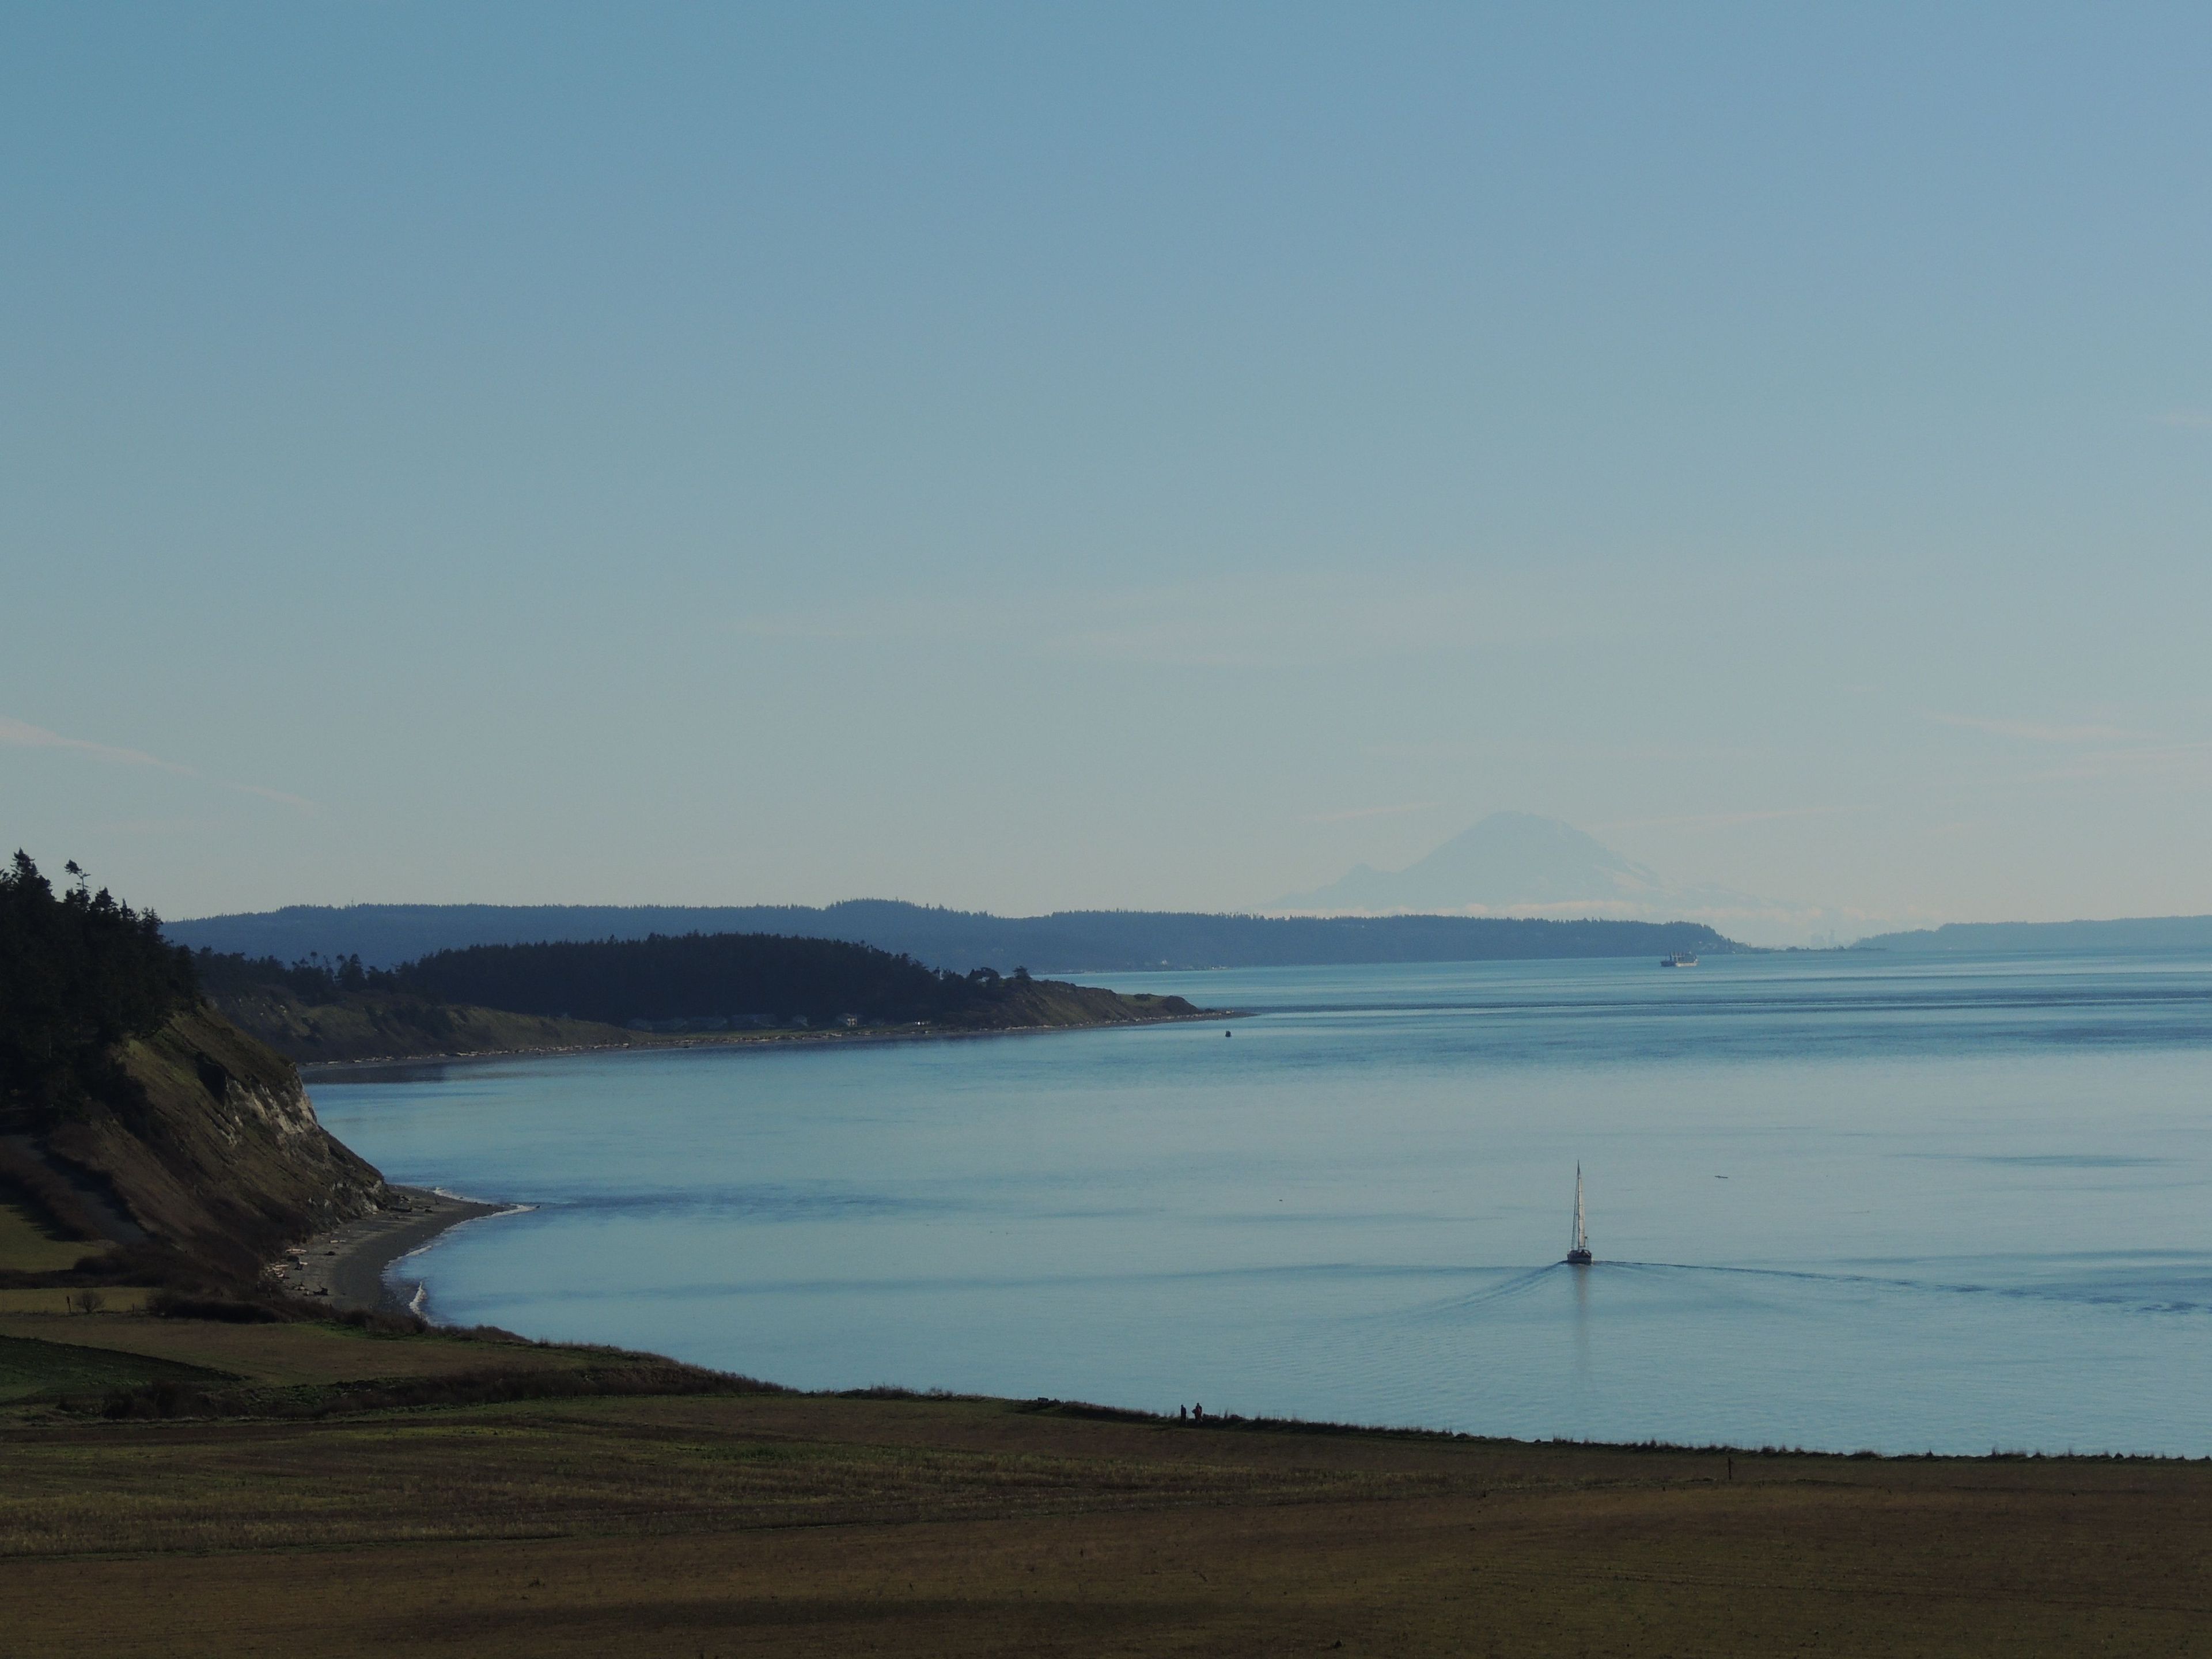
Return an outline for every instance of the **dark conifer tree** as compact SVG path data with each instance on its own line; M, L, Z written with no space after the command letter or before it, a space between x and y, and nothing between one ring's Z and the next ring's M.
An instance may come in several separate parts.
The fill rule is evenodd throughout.
M88 878L73 860L64 866L75 884L58 895L27 853L20 851L0 877L0 1101L16 1107L49 1108L106 1077L113 1046L126 1038L149 1035L175 1012L198 1000L198 987L190 952L165 942L157 915L119 902L105 887L94 893Z

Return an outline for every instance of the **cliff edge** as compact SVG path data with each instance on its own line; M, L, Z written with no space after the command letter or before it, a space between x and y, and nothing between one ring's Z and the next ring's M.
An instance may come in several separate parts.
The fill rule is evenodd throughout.
M0 1273L37 1279L70 1241L106 1239L125 1249L97 1251L110 1273L147 1273L161 1278L252 1279L282 1247L376 1207L385 1190L380 1176L320 1127L291 1063L225 1019L203 996L189 954L161 939L158 916L121 902L69 865L75 884L58 892L26 853L0 870L0 1204L35 1243L27 1253L49 1265L0 1260ZM67 1272L99 1270L88 1257Z
M385 1191L380 1174L321 1127L293 1065L203 1005L176 1013L154 1034L120 1045L114 1082L57 1117L39 1139L46 1151L106 1186L131 1220L149 1236L209 1266L249 1273L286 1244L376 1209Z

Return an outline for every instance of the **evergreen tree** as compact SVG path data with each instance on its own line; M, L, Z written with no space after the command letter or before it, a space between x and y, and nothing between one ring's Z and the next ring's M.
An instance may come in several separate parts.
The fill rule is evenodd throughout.
M0 878L0 1103L46 1109L106 1078L112 1047L127 1038L149 1035L175 1012L198 1000L198 987L190 953L163 940L159 916L118 902L105 887L95 892L74 860L64 866L75 884L59 894L27 854L20 850Z

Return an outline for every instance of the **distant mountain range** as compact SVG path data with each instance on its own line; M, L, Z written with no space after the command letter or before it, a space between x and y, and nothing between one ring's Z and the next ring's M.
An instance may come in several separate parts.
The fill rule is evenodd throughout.
M825 907L662 907L376 905L308 907L167 922L167 936L190 947L283 959L359 957L367 968L391 968L439 951L480 945L639 939L652 934L753 933L847 940L910 956L927 965L965 972L978 966L1059 973L1341 963L1653 956L1683 951L1717 955L1745 949L1709 927L1692 922L1440 916L1293 918L1130 911L1067 912L1014 919L880 900L855 900Z
M1697 921L1765 946L1797 941L1833 942L1844 917L1832 911L1778 902L1715 886L1678 884L1620 855L1591 836L1560 820L1516 812L1498 812L1486 817L1404 869L1385 872L1362 864L1325 888L1283 898L1272 910L1311 915L1516 915L1670 919ZM2212 915L2050 922L1954 923L1920 930L1887 932L1859 939L1854 948L1917 953L2212 951Z
M1710 886L1686 886L1668 881L1646 866L1631 862L1582 830L1558 819L1516 812L1497 812L1486 817L1407 868L1386 872L1362 864L1327 888L1285 897L1273 909L1307 913L1516 915L1693 919L1725 925L1730 919L1772 918L1780 908L1751 896Z
M2212 951L2212 915L2045 922L1953 923L1935 928L1877 934L1859 940L1853 949L1924 953L1978 952Z

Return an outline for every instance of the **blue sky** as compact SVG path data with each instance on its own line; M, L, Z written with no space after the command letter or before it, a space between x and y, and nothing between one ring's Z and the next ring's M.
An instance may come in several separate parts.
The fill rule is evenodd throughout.
M867 893L1018 912L1085 904L1240 908L1416 855L1492 809L1558 815L1675 878L1777 896L1839 923L2212 911L2212 14L2194 7L11 7L0 29L0 830L174 914L348 900L818 902Z

